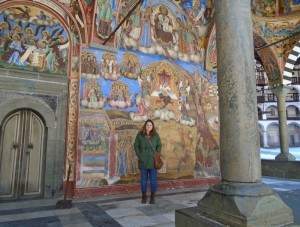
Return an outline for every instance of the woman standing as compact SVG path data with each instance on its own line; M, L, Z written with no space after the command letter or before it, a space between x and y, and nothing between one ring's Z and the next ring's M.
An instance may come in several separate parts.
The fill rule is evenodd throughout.
M134 148L137 156L139 160L138 162L138 166L140 170L141 176L142 203L146 203L147 199L146 193L147 191L147 187L148 175L150 179L151 193L150 204L155 204L155 197L157 185L157 170L154 166L154 152L156 151L160 153L162 148L161 141L159 135L156 131L154 124L152 120L147 120L141 130L137 135L134 144Z

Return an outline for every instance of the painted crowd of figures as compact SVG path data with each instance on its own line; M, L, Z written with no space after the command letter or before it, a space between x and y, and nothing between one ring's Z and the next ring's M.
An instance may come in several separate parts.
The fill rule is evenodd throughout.
M1 32L0 40L1 60L11 65L37 67L41 72L46 70L56 72L60 69L65 69L67 65L67 60L69 43L67 38L65 38L64 30L53 17L45 14L41 9L38 14L32 13L32 9L25 7L26 8L16 7L17 8L12 8L2 11L2 22L0 22L0 34ZM24 13L15 13L20 11Z
M171 48L177 47L179 52L186 53L195 54L199 47L195 34L193 32L192 24L187 24L187 26L179 16L175 20L171 17L169 8L161 4L157 13L153 15L153 9L149 6L142 10L138 8L133 14L126 25L123 27L124 33L127 37L132 39L139 43L139 45L148 48L155 42L164 46ZM204 21L200 15L199 20L196 20L195 25L200 26L204 25ZM189 16L194 17L196 13L192 10Z
M137 7L129 18L128 17L122 27L122 32L118 33L121 37L121 46L127 49L140 47L139 50L145 53L159 53L153 49L155 45L163 46L178 53L195 55L204 54L207 43L207 27L214 16L214 10L212 0L208 0L204 2L198 0L188 1L182 5L182 11L178 8L177 12L169 3L163 4L158 2L153 5L148 1ZM96 15L96 26L99 37L103 39L107 38L112 31L116 26L118 17L119 22L123 19L126 14L125 12L132 7L132 1L121 1L120 6L113 0L98 0Z

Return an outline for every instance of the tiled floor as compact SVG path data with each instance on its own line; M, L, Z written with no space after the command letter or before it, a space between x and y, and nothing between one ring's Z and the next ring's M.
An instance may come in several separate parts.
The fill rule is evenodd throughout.
M140 194L121 195L97 197L84 199L73 199L71 209L55 209L56 199L31 200L5 203L0 203L0 227L5 226L9 227L14 226L26 227L49 226L72 226L76 227L95 226L116 227L120 226L129 227L153 226L166 227L175 227L175 210L183 208L192 207L196 206L198 201L203 197L207 188L193 188L191 189L186 189L158 192L158 194L155 205L145 204L140 204ZM278 192L287 205L293 209L296 224L300 225L300 217L298 217L300 213L300 181L286 180L274 178L263 178L263 182Z

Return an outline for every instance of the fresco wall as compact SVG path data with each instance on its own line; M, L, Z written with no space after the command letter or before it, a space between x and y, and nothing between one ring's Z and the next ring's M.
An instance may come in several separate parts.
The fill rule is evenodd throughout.
M98 187L102 185L108 185L139 182L139 174L137 160L133 147L134 138L146 119L152 118L163 141L162 155L166 165L159 172L159 180L177 180L189 178L204 178L220 175L219 156L219 135L218 102L216 80L217 59L216 34L214 23L215 12L212 0L186 0L182 1L144 0L125 21L114 35L110 34L134 6L135 1L131 0L120 1L114 0L40 0L35 4L29 0L25 4L12 6L11 2L1 1L10 6L0 11L0 68L38 72L51 76L69 76L70 80L68 95L69 99L66 142L66 166L72 162L71 181L75 180L78 188ZM277 5L273 1L265 0L252 1L253 11L253 26L255 34L255 47L261 47L293 35L299 31L299 18L296 13L299 9L299 1L279 1ZM299 36L296 36L260 52L260 56L268 73L270 84L280 83L283 64Z
M261 17L269 17L282 16L294 14L296 12L300 10L300 1L298 0L281 0L277 1L271 0L252 0L252 12L257 15Z
M66 179L69 163L71 167L70 180L70 191L110 185L138 183L140 178L133 145L135 137L146 119L153 119L163 143L162 155L165 164L158 174L159 181L189 179L201 179L220 175L218 99L216 80L217 59L214 0L185 0L181 1L145 0L138 6L114 35L110 36L112 32L134 6L135 0L67 0L11 1L1 0L1 5L10 6L0 10L0 67L9 70L23 70L51 77L53 81L60 76L69 78L69 90L65 92L69 99L66 125L65 166L60 166L64 171L64 181ZM297 17L299 10L299 0L281 0L277 2L266 0L256 0L252 2L254 38L256 48L265 46L294 35L299 29L300 17ZM295 43L300 40L298 35L258 52L268 74L270 85L282 82L282 72L286 59Z
M118 32L108 40L108 47L117 47L119 51L113 52L91 48L82 48L79 127L78 131L79 135L77 162L76 187L81 188L105 185L131 183L139 182L140 177L133 145L135 137L147 119L153 119L163 143L163 148L162 152L165 165L159 172L159 180L168 180L192 178L201 178L219 175L218 101L217 97L216 72L208 72L203 69L206 48L209 34L208 30L212 25L214 10L210 1L188 1L178 4L159 0L145 1L135 9L133 13L125 22ZM95 22L91 42L100 44L104 41L133 6L133 1L100 0L95 2ZM209 53L212 60L211 70L215 71L216 61L216 55L212 56L213 47Z
M209 52L212 72L204 70L207 44L213 24L214 12L212 1L195 0L176 3L161 0L143 1L126 21L117 33L108 40L108 46L100 46L132 6L133 1L98 0L100 1L76 1L64 2L76 20L76 24L65 14L58 10L56 16L35 6L20 5L7 8L1 11L0 18L1 37L0 48L0 67L13 70L17 69L54 75L70 76L71 80L69 95L70 99L67 128L67 143L66 166L74 160L75 174L71 173L71 180L75 177L77 189L107 185L139 182L139 171L137 167L137 159L133 147L135 137L146 119L153 119L163 144L162 155L165 165L159 172L159 180L174 180L211 177L220 175L219 154L219 131L217 90L215 69L216 61L215 38L211 39L211 47ZM57 19L58 15L69 23L63 24ZM77 99L81 111L77 112ZM77 88L77 76L81 78ZM80 48L80 41L84 44ZM92 48L94 44L99 48Z
M77 187L91 187L110 184L138 182L140 177L133 145L135 137L145 121L149 118L153 119L161 138L163 145L162 153L165 165L159 172L159 180L165 180L215 176L219 175L219 151L217 143L218 139L218 105L216 80L211 77L209 82L207 73L203 70L201 65L179 61L175 64L158 55L140 53L121 49L115 53L89 48L82 48L82 69L80 91L79 139L77 166ZM197 107L205 113L201 122L198 118ZM182 73L182 68L188 72L188 76ZM212 136L208 136L207 128Z
M300 1L298 0L281 0L279 1L280 13L283 14L291 14L297 11L300 11Z

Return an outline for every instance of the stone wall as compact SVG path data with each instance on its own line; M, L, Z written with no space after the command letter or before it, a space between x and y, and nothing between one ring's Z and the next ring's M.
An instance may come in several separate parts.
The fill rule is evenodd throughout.
M265 176L275 177L293 179L300 179L300 162L294 161L284 161L266 160L261 160L262 166L262 175Z

